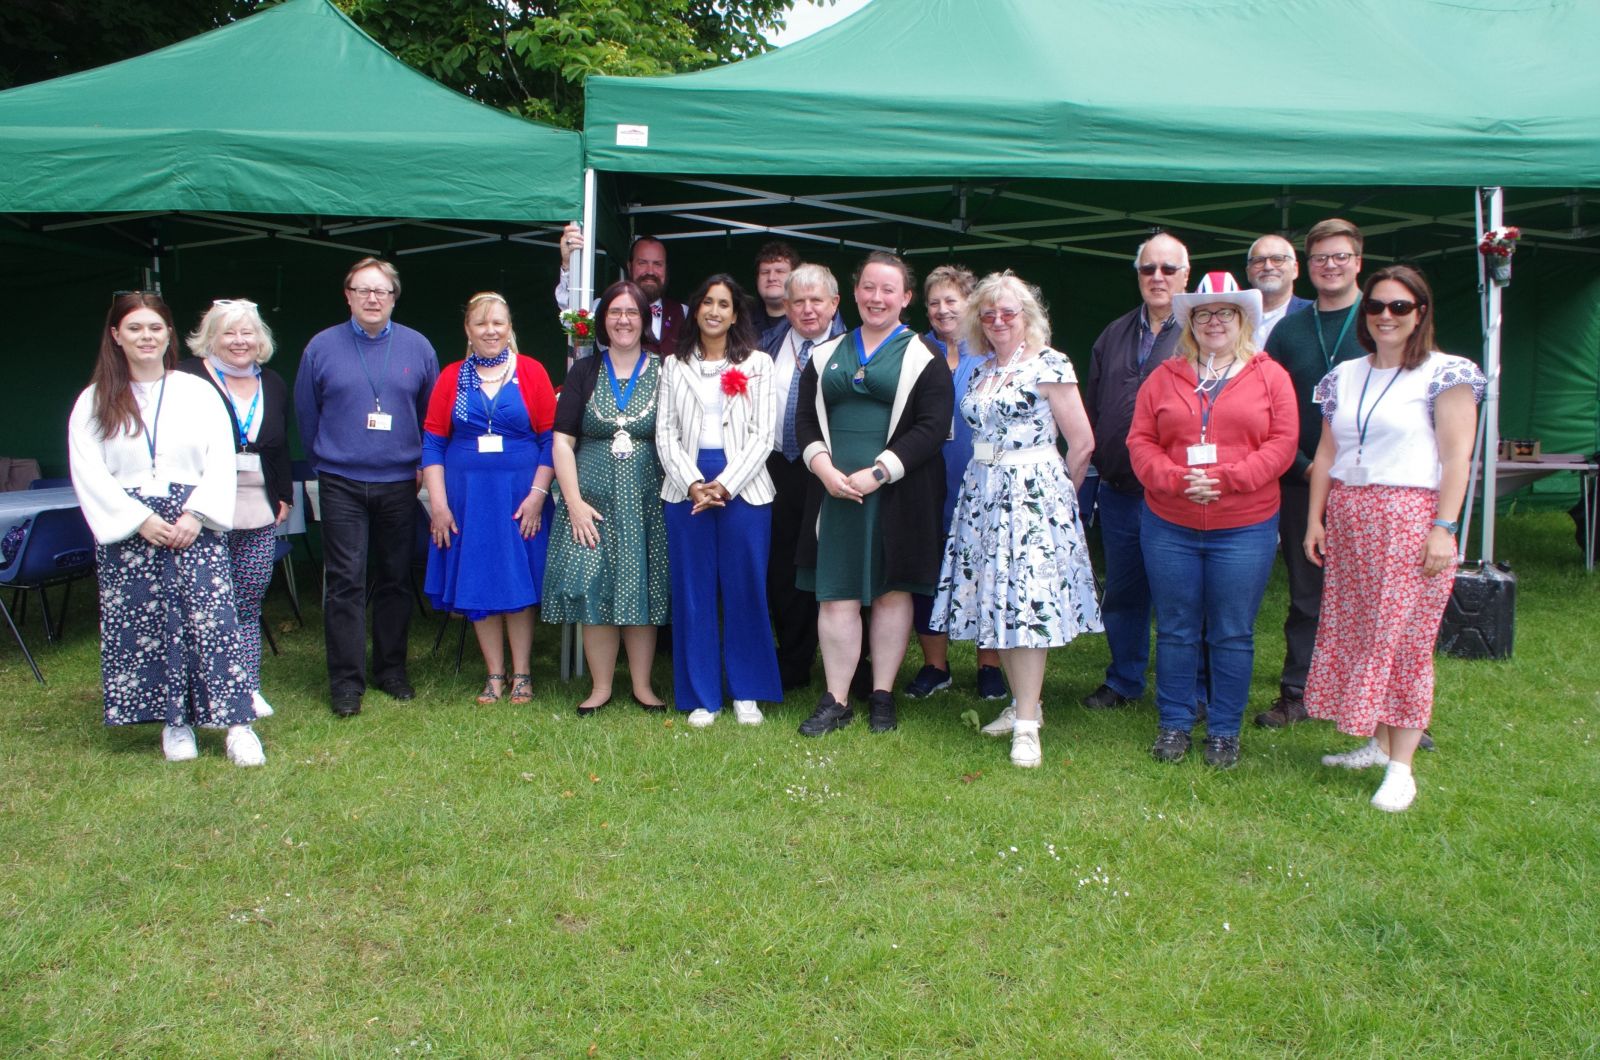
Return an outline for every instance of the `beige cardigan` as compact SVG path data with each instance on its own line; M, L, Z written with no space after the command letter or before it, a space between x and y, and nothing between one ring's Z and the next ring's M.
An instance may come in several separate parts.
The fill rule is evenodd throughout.
M745 393L729 397L723 402L722 433L727 466L714 480L731 494L757 506L773 503L776 490L764 463L775 446L777 407L773 362L767 353L754 349L737 368L749 379ZM699 443L704 409L694 389L692 375L697 369L673 356L662 358L655 445L664 474L661 496L664 502L675 503L687 500L689 484L703 480L698 467Z

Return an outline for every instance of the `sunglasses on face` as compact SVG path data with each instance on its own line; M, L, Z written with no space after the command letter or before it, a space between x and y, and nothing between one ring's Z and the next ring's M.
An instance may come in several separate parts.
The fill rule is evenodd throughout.
M1136 266L1137 272L1142 276L1148 277L1153 275L1159 270L1164 276L1172 276L1184 270L1187 266L1168 263L1148 263Z
M1004 308L1000 309L988 309L979 313L979 319L983 325L994 325L997 321L1002 324L1010 324L1019 316L1020 310L1011 308Z
M1223 307L1216 309L1197 309L1190 313L1191 320L1196 324L1204 324L1214 320L1224 323L1229 323L1237 319L1239 312L1235 307Z
M1420 308L1419 302L1401 299L1386 302L1370 298L1366 298L1362 304L1363 312L1369 316L1378 316L1386 310L1393 316L1398 318L1408 316Z

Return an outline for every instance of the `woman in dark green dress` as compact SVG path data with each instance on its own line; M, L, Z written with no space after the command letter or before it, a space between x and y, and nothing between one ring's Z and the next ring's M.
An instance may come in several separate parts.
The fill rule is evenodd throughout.
M911 634L912 592L930 594L938 578L944 542L941 516L946 486L942 446L952 426L953 383L945 362L900 320L913 299L914 277L910 268L895 255L875 251L855 276L855 296L862 326L816 349L803 374L795 427L804 462L813 475L803 525L816 531L802 534L797 556L799 588L814 591L819 603L818 627L827 691L799 732L816 737L849 723L848 687L861 655L861 606L871 605L870 647L873 690L868 700L870 728L879 733L896 727L893 686Z
M565 380L556 410L553 457L558 487L541 614L546 622L582 622L584 652L593 682L592 692L577 708L578 715L590 715L610 701L619 646L626 648L634 702L648 711L666 709L650 685L657 627L669 619L669 577L665 526L660 499L663 475L654 444L660 362L640 347L647 301L637 286L624 280L605 290L597 310L600 343L607 351L575 362Z

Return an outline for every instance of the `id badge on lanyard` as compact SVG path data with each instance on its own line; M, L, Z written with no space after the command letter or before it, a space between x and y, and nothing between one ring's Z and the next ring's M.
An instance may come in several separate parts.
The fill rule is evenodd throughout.
M490 432L477 437L478 453L502 453L504 437Z
M366 426L368 430L381 431L392 431L392 415L378 411L368 413Z
M1187 465L1193 467L1214 464L1217 458L1217 452L1215 443L1201 443L1187 446Z

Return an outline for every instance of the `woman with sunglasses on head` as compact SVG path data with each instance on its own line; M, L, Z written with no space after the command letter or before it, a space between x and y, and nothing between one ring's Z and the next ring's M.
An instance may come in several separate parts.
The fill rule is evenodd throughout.
M194 727L226 728L225 750L237 766L262 766L266 757L250 723L255 719L250 678L244 664L226 540L236 510L236 446L228 416L209 384L177 371L177 343L170 310L157 294L138 292L117 294L109 311L91 384L76 401L69 421L68 438L73 487L95 539L101 610L101 651L106 724L163 723L162 751L170 762L193 760L198 753Z
M661 491L670 561L675 706L691 727L706 728L717 720L726 690L740 725L758 725L764 720L757 701L781 702L783 695L767 602L766 581L775 488L765 462L777 439L777 405L772 358L755 347L756 335L743 290L731 277L721 273L704 280L688 302L689 314L676 333L676 352L662 362L655 445L665 474Z
M820 736L850 723L849 688L862 652L862 606L871 605L869 725L874 733L893 730L897 722L892 688L906 649L912 625L912 593L933 594L944 544L940 519L945 490L942 447L951 427L954 382L946 363L900 320L913 298L915 275L903 259L885 252L872 252L857 271L853 288L862 326L815 349L801 377L795 432L811 475L796 562L798 587L815 593L819 604L818 630L827 689L813 714L799 727L801 735Z
M424 587L436 609L460 613L471 621L488 670L485 687L476 699L481 706L498 702L506 692L505 643L509 640L512 658L510 701L519 705L532 701L531 656L535 609L540 602L545 569L555 394L545 367L518 351L507 303L498 292L482 292L469 299L465 313L467 357L441 371L431 396L423 428L422 467L431 518L429 555Z
M1067 645L1081 633L1103 631L1094 578L1076 499L1095 444L1070 360L1049 346L1050 326L1037 290L1008 272L988 275L973 292L963 321L970 347L986 355L960 402L960 413L972 431L972 454L965 470L933 604L932 627L997 652L1015 699L983 732L988 736L1012 736L1011 761L1022 768L1041 764L1042 689L1048 648ZM1057 449L1058 436L1069 442L1065 461Z
M1354 751L1323 757L1324 765L1355 769L1386 766L1386 776L1371 801L1379 809L1395 813L1407 809L1417 794L1411 761L1432 715L1433 649L1452 586L1457 557L1456 539L1476 430L1475 411L1487 381L1473 362L1434 350L1430 288L1419 270L1398 264L1375 272L1365 283L1357 329L1367 357L1337 365L1316 387L1325 424L1311 472L1309 521L1304 546L1308 560L1326 569L1322 610L1304 697L1309 716L1334 720L1340 731L1369 739Z
M592 715L611 700L619 646L626 651L634 703L649 712L667 709L653 690L651 676L659 627L669 621L669 582L666 529L660 496L664 477L654 444L661 361L641 348L649 302L637 285L621 280L603 292L596 311L600 355L577 359L567 373L555 413L553 460L558 487L541 616L546 623L581 622L584 652L592 680L591 694L576 706L579 717Z
M1162 363L1140 389L1127 445L1133 468L1146 493L1139 535L1155 610L1158 737L1150 752L1158 761L1179 762L1191 747L1197 699L1208 702L1204 758L1214 768L1232 768L1239 759L1239 732L1252 677L1255 619L1277 549L1280 475L1290 466L1299 433L1293 383L1284 369L1258 351L1252 337L1261 320L1261 292L1241 290L1231 273L1211 272L1204 277L1194 293L1175 294L1172 305L1180 328L1179 355ZM1196 687L1202 648L1209 666L1209 696Z
M274 713L260 691L262 601L270 584L277 526L287 518L292 504L292 476L287 437L289 393L279 373L262 367L274 353L273 338L255 303L245 300L217 300L185 341L194 356L179 363L178 370L205 380L214 388L229 418L236 449L237 491L232 527L227 536L241 641L240 663L248 672L255 712L264 718Z

